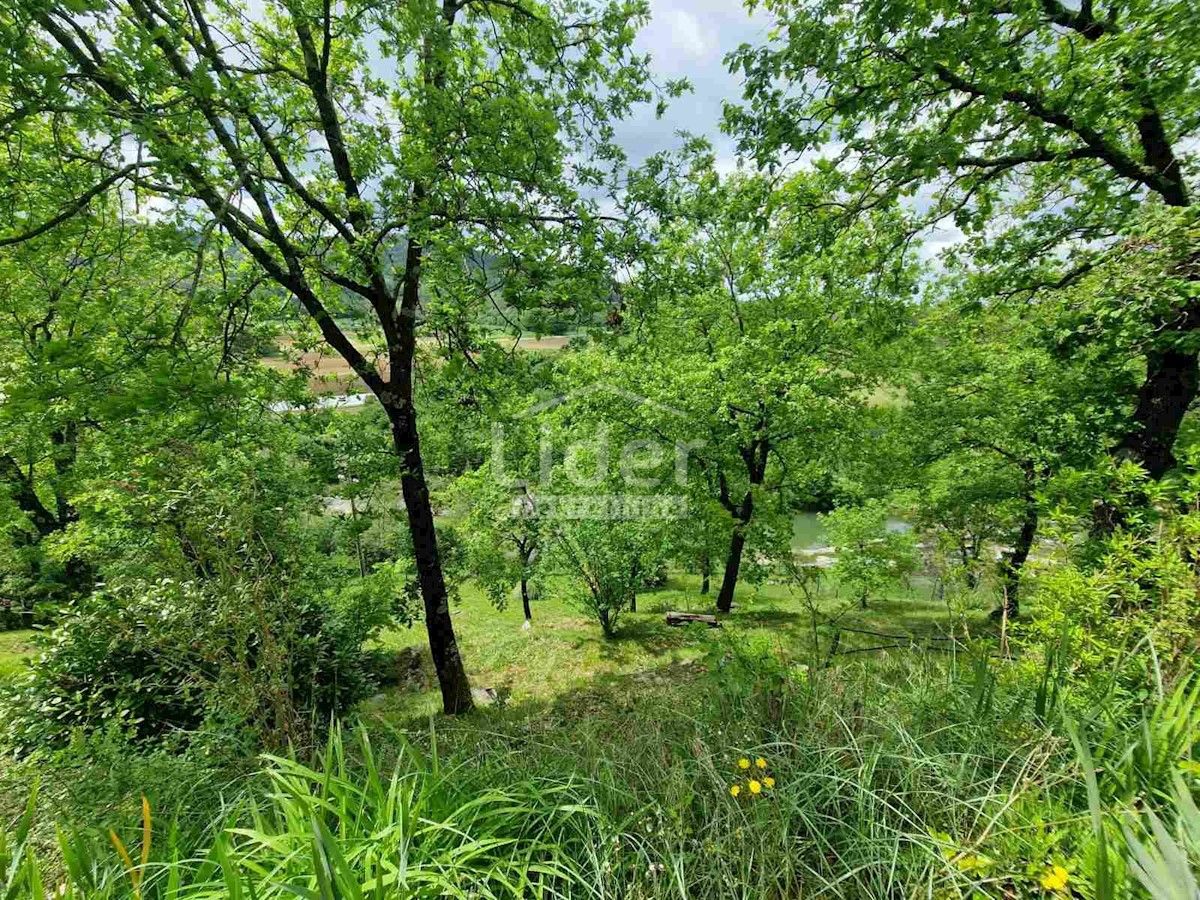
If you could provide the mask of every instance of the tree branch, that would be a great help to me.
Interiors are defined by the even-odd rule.
[[[80,213],[95,198],[137,170],[140,166],[151,165],[148,163],[132,163],[121,168],[86,191],[56,216],[25,232],[0,238],[0,247],[21,243],[40,236]]]

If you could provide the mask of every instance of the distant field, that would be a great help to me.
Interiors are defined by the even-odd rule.
[[[298,358],[291,359],[293,344],[290,340],[283,340],[278,355],[264,358],[263,362],[270,367],[285,371],[306,368],[312,371],[310,386],[315,393],[324,394],[362,391],[364,387],[345,360],[327,348],[300,354]],[[573,337],[569,335],[524,336],[517,342],[509,335],[499,335],[495,339],[502,347],[511,348],[515,345],[521,350],[531,352],[556,352],[565,349]],[[368,357],[372,359],[373,350],[365,341],[355,340],[355,346]],[[379,359],[378,364],[383,373],[387,374],[388,368],[386,359]]]

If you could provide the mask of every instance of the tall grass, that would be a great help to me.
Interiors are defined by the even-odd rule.
[[[1086,897],[1175,896],[1193,900],[1200,826],[1187,782],[1199,720],[1192,683],[1182,682],[1146,708],[1143,728],[1107,729],[1103,723],[1081,723],[1076,743],[1043,727],[1031,707],[1033,691],[1013,693],[989,666],[970,658],[944,665],[906,660],[808,673],[750,656],[681,684],[616,681],[562,702],[493,709],[462,720],[400,729],[382,724],[348,733],[336,729],[317,758],[267,757],[256,786],[229,804],[199,849],[147,809],[124,837],[60,828],[55,851],[34,847],[34,802],[0,845],[0,900],[51,896],[185,900],[196,898],[382,898],[435,897],[728,898]]]
[[[262,793],[249,795],[225,812],[205,853],[187,857],[169,829],[162,835],[147,803],[137,846],[129,846],[112,832],[109,849],[86,832],[57,832],[61,871],[50,879],[30,842],[34,797],[11,837],[0,842],[0,869],[4,874],[2,897],[157,898],[199,900],[206,898],[312,898],[318,900],[400,897],[561,897],[587,882],[584,847],[596,842],[595,811],[580,800],[569,781],[518,780],[491,789],[458,766],[444,767],[436,752],[427,755],[406,742],[389,770],[380,769],[367,733],[360,729],[348,747],[340,730],[334,730],[324,751],[312,766],[287,757],[266,757]]]

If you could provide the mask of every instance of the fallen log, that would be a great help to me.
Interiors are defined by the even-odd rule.
[[[707,624],[711,628],[718,628],[722,625],[715,615],[711,615],[688,613],[671,611],[666,613],[666,623],[671,626],[676,626],[694,622]]]

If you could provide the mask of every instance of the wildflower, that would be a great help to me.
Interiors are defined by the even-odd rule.
[[[741,758],[738,762],[738,767],[744,770],[750,768],[750,761],[746,758]]]
[[[959,870],[967,873],[974,872],[983,872],[991,866],[992,862],[990,858],[980,854],[970,853],[965,853],[956,859],[955,864]]]
[[[739,796],[741,791],[741,787],[739,784],[735,784],[730,787],[730,791],[731,795],[735,797]]]
[[[748,785],[751,793],[756,795],[761,793],[762,787],[761,783],[756,780],[750,780]]]
[[[767,763],[765,759],[761,757],[757,757],[755,765],[760,769],[764,769],[767,767]]]
[[[770,776],[765,776],[762,780],[765,787],[769,789],[774,787],[775,783],[775,779]]]
[[[1057,892],[1064,890],[1069,880],[1069,875],[1066,869],[1061,866],[1056,865],[1047,869],[1041,877],[1041,885],[1045,890]]]

